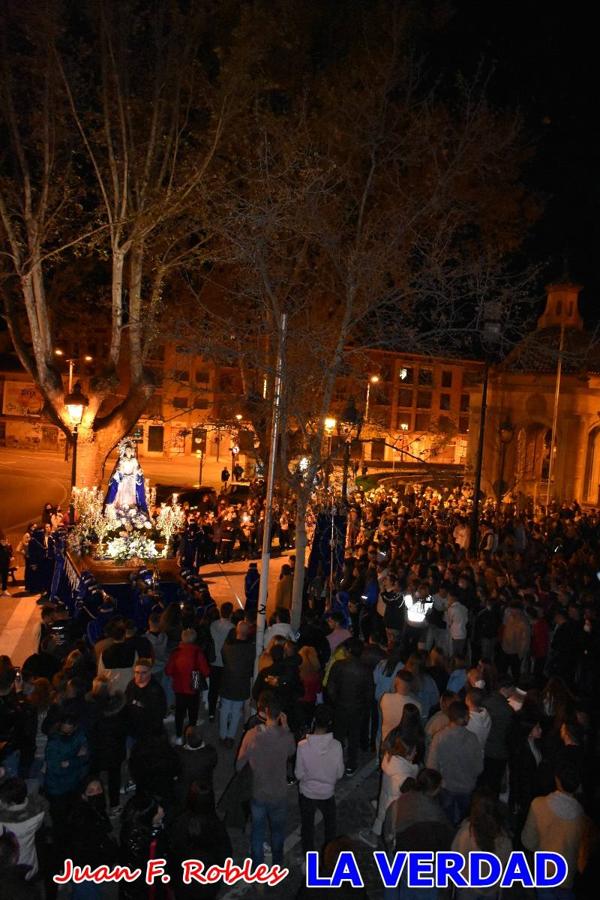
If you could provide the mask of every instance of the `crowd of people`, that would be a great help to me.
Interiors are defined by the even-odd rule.
[[[344,535],[345,564],[332,576],[321,568],[306,584],[299,627],[292,627],[293,557],[287,557],[256,668],[257,564],[249,563],[245,609],[196,600],[192,591],[170,602],[151,584],[142,619],[124,617],[109,595],[102,595],[102,626],[92,642],[85,621],[49,598],[42,606],[39,648],[19,669],[6,657],[0,658],[0,886],[19,899],[33,883],[43,882],[48,899],[56,893],[52,878],[68,855],[77,865],[118,862],[135,867],[162,856],[173,873],[187,857],[222,864],[247,827],[252,862],[284,863],[284,842],[292,821],[299,817],[303,850],[324,849],[324,867],[347,830],[337,817],[336,792],[372,760],[381,772],[371,816],[350,835],[364,846],[388,850],[488,850],[505,859],[512,849],[560,851],[569,863],[569,875],[556,897],[585,896],[592,878],[598,809],[598,682],[600,662],[600,543],[597,517],[572,504],[545,511],[486,507],[475,554],[470,554],[469,491],[380,489],[352,497]],[[180,565],[201,575],[205,562],[255,555],[263,512],[259,497],[237,508],[207,499],[205,508],[189,511],[179,547]],[[169,885],[153,885],[153,897],[214,896],[218,886],[184,886],[176,876]],[[291,507],[282,500],[276,514],[281,547],[293,547]],[[138,881],[118,887],[123,900],[150,897],[150,886]],[[101,897],[102,885],[74,885],[74,897]],[[410,897],[415,893],[402,881],[393,897]],[[317,810],[323,815],[322,833],[314,824]],[[496,887],[477,894],[494,898]]]

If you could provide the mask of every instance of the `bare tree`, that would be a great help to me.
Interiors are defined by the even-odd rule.
[[[222,194],[214,227],[222,249],[213,256],[213,270],[195,294],[204,332],[193,337],[197,350],[254,372],[258,383],[271,381],[283,312],[288,323],[283,359],[283,400],[284,436],[276,452],[297,502],[294,619],[299,620],[303,587],[307,509],[323,456],[324,420],[331,411],[335,386],[340,376],[363,371],[370,349],[389,348],[446,355],[468,349],[490,316],[500,334],[508,334],[519,307],[524,305],[527,279],[511,277],[507,263],[522,236],[530,204],[519,183],[519,165],[523,158],[517,121],[489,110],[483,85],[461,86],[449,103],[430,88],[409,57],[405,19],[392,9],[374,32],[367,23],[346,55],[327,70],[303,81],[301,90],[279,77],[277,99],[256,109],[254,142],[244,159],[244,168]],[[260,411],[262,434],[269,397],[248,393],[250,415]],[[309,463],[302,472],[297,466],[298,447]]]
[[[206,25],[206,11],[196,4],[185,14],[177,4],[151,3],[142,11],[129,0],[116,4],[100,1],[75,5],[5,3],[2,15],[2,78],[0,114],[8,145],[0,161],[0,238],[2,245],[4,314],[19,358],[44,395],[46,414],[69,435],[71,426],[64,407],[64,388],[54,354],[66,314],[79,305],[94,311],[94,331],[105,335],[108,349],[86,388],[90,400],[80,428],[80,477],[83,484],[97,482],[104,457],[140,416],[155,385],[145,362],[159,332],[172,273],[201,259],[210,234],[206,226],[205,189],[223,133],[227,105],[225,93],[212,83],[199,55]],[[51,289],[69,269],[74,276],[68,300]],[[76,283],[91,258],[94,262],[95,287]]]

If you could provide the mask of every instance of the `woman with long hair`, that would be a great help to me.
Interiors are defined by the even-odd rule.
[[[414,681],[412,689],[412,693],[419,701],[421,705],[421,712],[424,723],[428,720],[431,710],[437,706],[439,702],[439,691],[435,681],[427,672],[425,668],[425,661],[422,655],[418,651],[409,657],[406,663],[406,669],[412,673],[414,677]]]
[[[382,775],[380,792],[377,807],[377,815],[370,831],[360,831],[360,838],[371,847],[377,847],[382,833],[383,825],[388,808],[400,795],[403,784],[407,778],[416,778],[419,767],[414,761],[416,752],[414,747],[407,745],[403,739],[400,725],[390,731],[382,743],[382,758],[381,765]]]
[[[452,850],[461,854],[465,860],[464,876],[469,881],[469,853],[474,852],[490,852],[498,856],[504,868],[512,851],[512,843],[504,827],[501,817],[498,802],[492,794],[486,790],[481,790],[474,793],[469,817],[463,821],[452,843]],[[500,894],[499,884],[488,888],[457,888],[457,897],[462,900],[472,896],[491,898],[497,898]]]
[[[403,709],[401,721],[398,726],[399,731],[403,741],[406,746],[414,748],[414,754],[413,761],[418,764],[422,764],[424,760],[425,750],[425,732],[420,712],[417,706],[412,703],[406,703]]]
[[[259,658],[258,665],[258,672],[260,672],[264,669],[272,665],[273,663],[272,649],[277,646],[283,647],[286,640],[283,635],[274,635],[269,642],[268,646],[264,649]]]
[[[539,717],[529,718],[521,713],[516,719],[509,744],[509,807],[513,824],[513,833],[519,836],[525,823],[531,801],[542,793],[543,769],[539,769],[542,759],[540,743],[542,733]]]
[[[440,694],[446,690],[449,676],[448,663],[447,659],[444,653],[440,648],[436,646],[431,649],[428,656],[426,670],[429,675],[434,681]]]
[[[181,871],[181,863],[188,859],[202,859],[206,869],[214,865],[223,866],[226,859],[232,855],[232,846],[227,830],[217,815],[214,804],[214,796],[211,785],[194,782],[190,786],[185,808],[172,824],[170,832],[171,857],[174,869]],[[207,886],[196,883],[184,885],[180,877],[174,880],[174,891],[176,897],[207,900],[216,896],[221,887],[220,881]]]
[[[394,678],[398,671],[404,667],[404,657],[402,645],[398,643],[392,647],[386,659],[381,660],[375,667],[373,675],[375,686],[375,702],[378,704],[383,694],[387,693],[393,690]]]
[[[322,675],[320,662],[315,647],[308,645],[304,645],[299,649],[298,654],[300,661],[298,672],[303,694],[296,702],[296,721],[299,734],[305,734],[309,727],[314,711],[322,690]]]
[[[120,862],[132,869],[140,868],[145,873],[148,860],[161,858],[168,860],[167,844],[163,828],[164,810],[157,799],[146,791],[138,791],[127,802],[121,820],[120,847]],[[151,896],[156,900],[169,897],[171,890],[158,879],[155,885],[148,886],[143,877],[129,883],[119,882],[119,900],[146,900]]]

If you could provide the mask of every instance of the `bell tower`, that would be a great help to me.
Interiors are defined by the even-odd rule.
[[[583,286],[567,282],[547,285],[547,297],[545,310],[538,320],[538,329],[557,327],[581,330],[583,329],[583,321],[580,315],[578,305],[578,298]]]

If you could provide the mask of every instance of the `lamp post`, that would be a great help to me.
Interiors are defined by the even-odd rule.
[[[75,518],[73,491],[76,486],[77,466],[78,429],[83,417],[84,410],[89,402],[88,398],[82,393],[81,386],[78,381],[74,386],[74,389],[65,396],[65,406],[69,415],[73,427],[72,432],[72,442],[73,446],[71,474],[71,498],[69,518],[71,526],[74,524]]]
[[[68,365],[68,394],[73,393],[73,381],[75,364],[78,362],[84,362],[89,363],[93,361],[93,357],[87,354],[82,357],[76,358],[66,358],[65,361]],[[62,358],[64,357],[64,351],[57,347],[54,351],[55,356]],[[69,443],[67,440],[65,443],[65,461],[68,461]]]
[[[232,482],[234,479],[234,469],[236,465],[236,458],[239,453],[239,447],[235,444],[231,446],[231,476]]]
[[[479,508],[483,464],[485,429],[489,376],[490,367],[492,362],[492,353],[496,353],[500,341],[501,321],[501,309],[498,301],[489,301],[485,304],[482,343],[485,356],[481,401],[481,407],[474,484],[474,489],[470,524],[471,528],[469,551],[472,557],[476,556],[478,548]]]
[[[357,433],[360,433],[361,421],[353,398],[350,398],[346,407],[338,424],[338,430],[343,433],[345,438],[343,464],[342,499],[343,504],[347,506],[348,473],[349,475],[350,455],[353,429],[357,427]]]
[[[331,462],[332,448],[332,437],[338,421],[333,417],[326,417],[324,420],[324,430],[327,437],[327,459],[324,468],[325,489],[329,489],[329,480],[333,467]]]
[[[368,378],[367,384],[366,399],[365,406],[364,421],[366,424],[369,420],[370,392],[372,384],[377,384],[380,379],[378,375],[373,375]]]
[[[497,486],[497,501],[499,505],[506,491],[504,479],[506,452],[508,445],[512,440],[514,433],[514,427],[510,421],[505,421],[500,425],[499,432],[499,437],[501,446],[500,467],[499,480]]]

